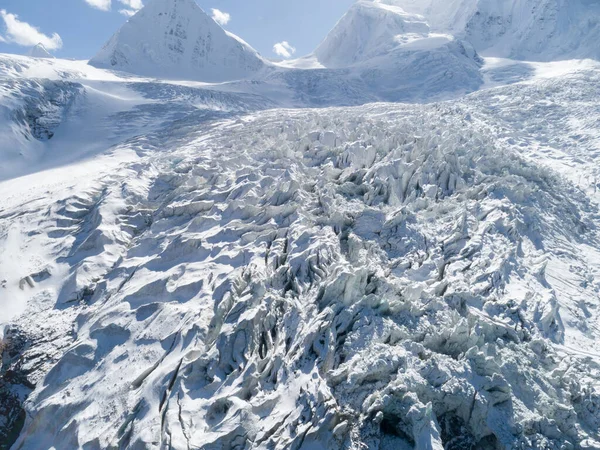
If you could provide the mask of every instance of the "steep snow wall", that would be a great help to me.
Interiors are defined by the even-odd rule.
[[[600,3],[592,0],[425,0],[379,0],[385,3],[401,7],[407,11],[423,15],[435,32],[449,32],[472,42],[476,49],[490,55],[523,59],[545,61],[570,58],[600,58],[600,50],[597,44],[600,34]]]
[[[44,152],[43,142],[52,139],[56,131],[62,124],[77,98],[81,97],[84,91],[83,86],[77,83],[60,80],[3,78],[0,74],[0,179],[13,174],[30,164],[35,164]]]

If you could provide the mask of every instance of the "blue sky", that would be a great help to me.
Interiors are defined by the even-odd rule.
[[[0,53],[26,53],[29,49],[29,42],[40,41],[47,42],[47,46],[58,47],[52,52],[58,57],[89,59],[127,19],[119,10],[135,8],[140,0],[0,0]],[[295,56],[301,56],[311,52],[355,0],[195,0],[208,14],[215,8],[230,15],[230,19],[224,28],[240,36],[266,57],[276,57],[272,47],[277,43],[286,42],[296,50]]]

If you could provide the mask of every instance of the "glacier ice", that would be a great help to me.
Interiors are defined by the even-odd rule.
[[[535,50],[541,59],[553,59],[576,41],[582,53],[587,41],[576,36],[552,57],[513,20],[514,4],[526,12],[533,2],[476,2],[483,14],[468,13],[475,1],[395,0],[356,3],[312,56],[279,64],[264,61],[247,45],[220,29],[189,0],[155,0],[130,20],[92,64],[120,69],[114,72],[79,61],[0,55],[0,395],[0,448],[315,449],[600,449],[599,245],[598,186],[600,66],[594,60],[542,63],[479,57],[464,30],[490,32],[475,48],[490,48],[508,34],[480,24],[511,22],[512,43],[528,38],[508,52]],[[210,37],[232,58],[188,59],[197,43]],[[549,24],[537,35],[545,44],[554,2],[541,1],[532,18]],[[585,3],[573,2],[558,9],[557,24]],[[174,34],[145,36],[147,23]],[[383,99],[413,103],[375,103]],[[205,24],[190,33],[190,23]]]
[[[265,112],[203,125],[192,134],[156,136],[156,146],[172,148],[168,153],[153,152],[101,180],[85,195],[62,192],[47,219],[48,238],[69,268],[52,308],[39,311],[31,323],[69,315],[74,325],[70,342],[50,343],[56,362],[32,370],[43,377],[24,404],[29,415],[15,448],[30,448],[51,440],[57,447],[293,448],[413,448],[594,448],[598,445],[597,368],[588,360],[559,350],[568,342],[559,293],[548,273],[552,258],[583,261],[563,253],[565,244],[573,252],[594,240],[593,207],[585,194],[545,168],[501,147],[496,134],[475,122],[476,106],[467,100],[464,105],[397,106],[373,105],[352,109]],[[39,213],[34,203],[27,214],[36,217]]]

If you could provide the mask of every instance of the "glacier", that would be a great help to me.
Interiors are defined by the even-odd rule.
[[[357,1],[311,56],[272,64],[212,23],[192,0],[153,0],[124,26],[99,56],[125,55],[117,65],[0,54],[0,449],[452,449],[600,449],[600,297],[599,134],[600,63],[592,59],[562,60],[547,53],[524,60],[500,50],[485,49],[462,32],[472,20],[464,0],[453,0],[440,9],[410,0]],[[155,28],[179,27],[179,41],[158,32],[150,53],[129,45],[148,18],[176,6],[204,24],[189,41],[179,12]],[[229,63],[213,58],[203,67],[185,58],[206,29],[234,53]],[[587,54],[587,41],[576,35],[563,45],[576,49],[573,58]],[[149,57],[157,56],[184,69],[170,73]],[[186,49],[175,61],[166,49],[178,42]],[[521,1],[519,5],[545,5],[549,2]],[[509,48],[522,48],[517,34]]]

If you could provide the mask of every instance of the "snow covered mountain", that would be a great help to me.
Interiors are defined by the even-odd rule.
[[[43,44],[39,43],[31,49],[28,53],[28,56],[38,58],[54,58],[54,56],[50,54],[44,46]]]
[[[399,6],[407,11],[423,15],[434,31],[452,33],[473,43],[477,50],[483,52],[487,55],[539,61],[574,58],[600,58],[600,50],[597,43],[600,38],[600,3],[593,0],[403,0],[377,0],[389,4]]]
[[[314,53],[324,66],[334,68],[347,67],[367,61],[375,57],[390,54],[410,40],[420,41],[429,37],[429,27],[421,17],[405,13],[401,8],[363,0],[358,0],[340,20]]]
[[[287,96],[287,102],[295,105],[323,105],[360,104],[370,101],[421,101],[446,98],[474,91],[482,84],[481,60],[469,44],[456,40],[452,36],[430,33],[428,25],[419,17],[402,12],[400,8],[361,0],[350,9],[312,56],[296,61],[273,63],[262,59],[257,53],[238,38],[224,31],[196,5],[195,0],[154,0],[125,24],[90,62],[93,66],[118,70],[144,76],[217,82],[250,79],[266,88],[261,92],[272,100],[280,101]],[[276,92],[283,89],[290,94]]]
[[[465,36],[472,41],[477,48],[486,49],[487,53],[527,60],[549,60],[573,58],[599,58],[600,54],[598,43],[600,39],[600,3],[596,1],[582,0],[509,1],[499,2],[490,0],[480,1],[476,12],[465,27]]]
[[[364,0],[360,0],[353,5],[315,51],[315,58],[325,67],[335,69],[350,69],[381,97],[388,100],[408,100],[410,94],[430,99],[437,94],[460,91],[467,92],[477,89],[482,83],[480,69],[482,61],[470,44],[454,39],[452,35],[431,33],[428,25],[421,16],[406,13],[400,7]]]
[[[256,51],[238,37],[224,30],[198,6],[194,0],[151,0],[147,5],[127,21],[96,56],[90,60],[90,65],[134,73],[140,75],[165,78],[210,81],[221,81],[241,79],[254,75],[264,67],[265,63]]]

